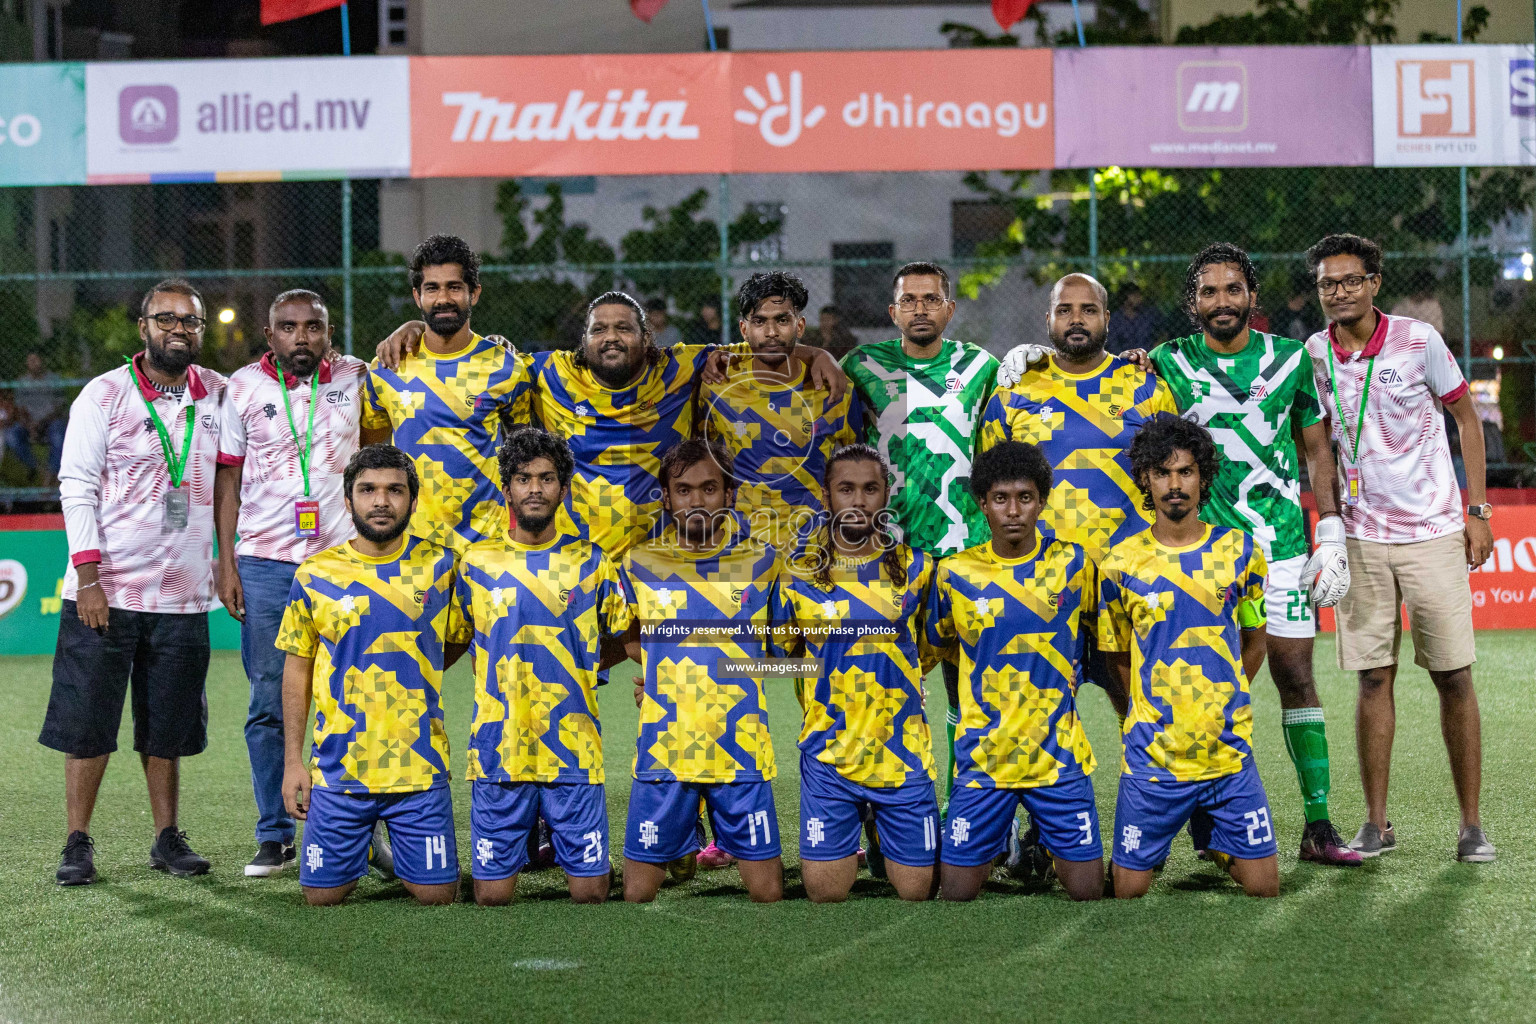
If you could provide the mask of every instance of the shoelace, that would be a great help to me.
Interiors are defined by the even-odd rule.
[[[193,852],[190,846],[187,833],[179,829],[174,832],[172,839],[166,843],[166,852],[173,854],[192,854]]]
[[[93,851],[94,847],[94,840],[88,835],[83,835],[78,838],[70,838],[67,842],[62,852],[62,856],[68,856],[71,852],[83,847]]]

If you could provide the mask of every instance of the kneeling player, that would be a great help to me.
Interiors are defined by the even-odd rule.
[[[1051,488],[1052,470],[1046,457],[1034,445],[1005,440],[977,457],[969,484],[991,528],[991,541],[940,560],[925,628],[934,647],[952,648],[960,669],[960,721],[955,743],[956,783],[949,803],[941,854],[941,893],[948,900],[974,899],[1006,845],[1020,803],[1028,810],[1053,861],[1057,876],[1073,900],[1100,899],[1104,888],[1103,853],[1091,775],[1095,762],[1075,706],[1074,678],[1097,607],[1096,568],[1077,544],[1039,534],[1035,525]]]
[[[763,658],[767,652],[772,611],[778,604],[780,565],[775,549],[753,541],[744,521],[734,513],[735,483],[730,454],[720,443],[694,439],[681,442],[661,458],[659,473],[663,507],[673,520],[661,535],[626,555],[623,577],[636,624],[627,646],[644,670],[636,695],[641,714],[624,849],[624,895],[629,902],[653,900],[667,873],[666,864],[698,850],[696,824],[701,801],[707,806],[718,847],[736,858],[739,872],[754,902],[774,902],[782,896],[782,862],[771,782],[776,771],[760,679],[722,676],[726,660]]]
[[[890,471],[875,449],[859,444],[836,449],[825,466],[824,491],[828,516],[825,528],[812,535],[784,578],[781,644],[786,653],[821,660],[821,674],[805,693],[801,738],[801,865],[808,896],[814,903],[845,900],[856,877],[862,814],[871,809],[889,879],[904,900],[927,900],[934,894],[938,815],[931,736],[924,708],[922,678],[935,661],[922,637],[921,619],[933,571],[932,557],[890,539],[885,526]]]
[[[1216,449],[1210,434],[1195,423],[1163,413],[1143,426],[1133,441],[1130,454],[1134,477],[1155,517],[1151,529],[1113,546],[1101,566],[1102,596],[1099,635],[1115,685],[1130,688],[1130,710],[1122,729],[1124,760],[1117,801],[1112,865],[1115,895],[1122,898],[1140,897],[1149,889],[1155,868],[1167,858],[1173,837],[1197,810],[1215,822],[1208,846],[1250,896],[1278,895],[1277,856],[1268,803],[1252,754],[1250,680],[1262,662],[1265,640],[1265,559],[1251,536],[1237,529],[1208,525],[1198,518],[1216,474]]]
[[[449,779],[449,753],[439,695],[443,670],[466,650],[469,634],[453,606],[454,555],[429,541],[404,535],[415,509],[419,483],[412,460],[397,448],[380,444],[357,451],[343,473],[344,501],[358,531],[355,539],[313,555],[299,566],[276,645],[288,653],[284,674],[285,768],[283,790],[288,811],[305,823],[299,880],[310,905],[338,904],[366,873],[369,844],[378,820],[387,824],[396,874],[420,903],[452,903],[459,877]],[[303,744],[314,697],[313,768],[304,765]]]
[[[605,901],[611,878],[601,738],[595,688],[605,681],[604,640],[628,631],[630,614],[614,564],[591,542],[557,530],[556,515],[566,497],[575,462],[564,439],[528,426],[510,433],[498,450],[500,481],[515,524],[508,535],[479,541],[465,550],[454,597],[474,635],[475,701],[466,777],[471,781],[471,865],[477,904],[502,906],[512,900],[519,874],[528,863],[529,838],[541,817],[549,823],[556,861],[566,874],[572,899],[582,904]]]

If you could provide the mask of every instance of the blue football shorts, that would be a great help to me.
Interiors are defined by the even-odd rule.
[[[989,863],[1005,851],[1009,829],[1013,827],[1018,806],[1023,804],[1039,830],[1041,844],[1055,856],[1067,861],[1092,861],[1104,855],[1092,780],[1085,776],[1051,785],[1026,788],[998,788],[958,787],[951,796],[943,835],[942,862],[957,866],[977,866]]]
[[[455,882],[459,876],[451,792],[444,778],[443,783],[429,790],[398,794],[354,795],[316,786],[311,791],[307,818],[303,824],[302,845],[298,853],[301,886],[320,888],[337,888],[362,878],[368,871],[368,852],[375,823],[383,819],[388,830],[395,872],[401,879],[421,886]]]
[[[471,865],[473,878],[489,881],[506,879],[521,872],[527,866],[529,838],[541,815],[550,827],[556,862],[571,877],[594,877],[610,871],[605,787],[600,783],[563,783],[507,782],[478,779],[471,783]]]
[[[631,786],[623,856],[642,863],[664,864],[698,851],[696,825],[701,801],[707,808],[717,847],[738,859],[750,861],[770,860],[782,854],[771,782],[763,781],[727,783],[697,783],[634,780]]]
[[[1267,798],[1257,770],[1249,757],[1240,771],[1212,780],[1196,782],[1150,782],[1125,775],[1119,778],[1112,862],[1129,870],[1149,870],[1166,860],[1174,837],[1197,809],[1207,813],[1213,825],[1207,848],[1241,859],[1262,859],[1277,853]]]

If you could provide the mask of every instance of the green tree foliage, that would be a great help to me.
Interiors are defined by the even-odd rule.
[[[717,221],[702,215],[711,197],[708,191],[700,188],[669,208],[645,207],[641,210],[644,227],[627,232],[619,242],[625,261],[691,265],[628,270],[633,287],[645,294],[669,296],[679,310],[695,311],[704,300],[720,296],[721,277],[712,267],[699,265],[718,262],[720,244]],[[732,248],[771,237],[781,230],[782,220],[748,208],[726,227],[728,244]]]

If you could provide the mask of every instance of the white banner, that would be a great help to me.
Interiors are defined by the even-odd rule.
[[[89,64],[86,73],[88,175],[91,183],[403,176],[410,174],[409,61],[403,57],[356,57],[117,63]]]
[[[1531,48],[1522,46],[1419,45],[1372,47],[1374,130],[1374,162],[1376,166],[1488,166],[1536,164],[1536,141],[1532,141],[1536,96]]]

